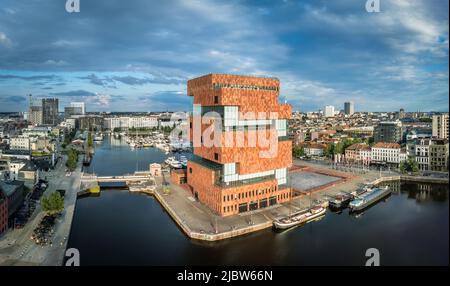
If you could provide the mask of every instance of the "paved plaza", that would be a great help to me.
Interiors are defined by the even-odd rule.
[[[335,182],[341,180],[341,178],[310,172],[306,171],[302,171],[300,172],[291,172],[289,175],[289,182],[291,187],[296,190],[306,191],[312,189]]]

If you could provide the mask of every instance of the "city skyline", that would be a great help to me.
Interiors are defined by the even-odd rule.
[[[170,1],[150,4],[145,1],[132,1],[125,6],[119,2],[81,1],[81,13],[66,13],[63,3],[40,1],[25,4],[7,0],[0,10],[0,112],[26,111],[28,107],[27,95],[31,93],[35,97],[59,97],[60,111],[72,101],[84,101],[91,111],[139,111],[190,110],[192,102],[186,95],[185,80],[210,72],[275,76],[281,81],[280,101],[286,101],[293,106],[294,111],[315,111],[331,104],[341,111],[345,101],[354,101],[356,111],[396,111],[403,107],[406,111],[448,111],[448,1],[381,1],[381,13],[367,13],[363,1],[348,0],[337,3],[328,1],[238,2],[211,1],[207,2],[192,2]]]

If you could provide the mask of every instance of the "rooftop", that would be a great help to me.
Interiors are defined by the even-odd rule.
[[[355,143],[357,144],[353,144],[346,149],[349,150],[365,150],[369,151],[370,150],[370,146],[364,143]]]
[[[400,145],[396,143],[391,143],[379,142],[377,143],[371,147],[374,148],[379,148],[396,149],[400,149],[401,147]]]
[[[6,182],[4,181],[0,181],[0,190],[8,197],[12,194],[20,187],[24,185],[24,183],[25,182],[13,180],[15,181]]]

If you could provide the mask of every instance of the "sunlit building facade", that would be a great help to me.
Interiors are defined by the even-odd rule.
[[[190,123],[190,131],[193,148],[193,157],[187,164],[187,182],[196,198],[221,216],[227,216],[268,207],[291,199],[291,191],[287,183],[288,169],[292,163],[292,144],[287,135],[287,121],[291,115],[291,106],[287,104],[279,104],[277,99],[280,91],[279,79],[273,78],[219,74],[210,74],[188,81],[187,91],[189,96],[193,97],[194,108]],[[210,132],[214,126],[214,132]],[[212,137],[214,142],[210,143]]]

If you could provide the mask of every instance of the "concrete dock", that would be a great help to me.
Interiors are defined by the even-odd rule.
[[[422,177],[403,176],[396,174],[384,174],[380,178],[378,172],[369,172],[365,174],[355,175],[328,169],[324,167],[314,166],[314,168],[304,168],[309,172],[313,170],[321,174],[332,174],[341,178],[338,180],[327,181],[323,186],[312,186],[310,190],[302,190],[303,195],[294,198],[291,202],[241,214],[228,217],[221,217],[215,214],[208,208],[194,199],[189,191],[178,185],[170,184],[170,193],[165,193],[159,189],[146,192],[153,195],[171,217],[187,236],[193,239],[207,241],[216,241],[252,233],[264,229],[272,227],[273,220],[298,210],[308,208],[312,201],[333,196],[342,191],[351,192],[356,190],[363,185],[367,183],[379,184],[383,182],[406,180],[410,180],[418,182],[437,183],[448,183],[448,181],[441,179]]]

